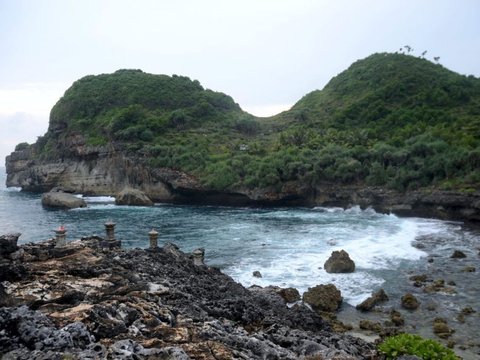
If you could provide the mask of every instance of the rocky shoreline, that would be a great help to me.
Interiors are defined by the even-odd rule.
[[[65,241],[65,230],[56,229],[56,239],[17,246],[19,234],[0,235],[0,353],[3,359],[98,359],[229,359],[233,358],[254,359],[380,359],[375,344],[376,340],[403,332],[413,333],[438,340],[451,347],[465,359],[475,359],[480,353],[480,344],[475,335],[476,323],[480,312],[474,298],[480,291],[476,279],[479,252],[474,245],[440,255],[434,252],[435,237],[418,238],[414,244],[429,254],[420,268],[397,272],[391,280],[404,296],[393,297],[381,289],[355,308],[343,302],[341,294],[332,283],[314,286],[301,296],[296,289],[269,286],[245,288],[218,270],[203,263],[204,252],[201,248],[187,255],[172,244],[157,248],[158,232],[150,231],[150,249],[120,249],[121,241],[115,239],[114,224],[106,223],[106,238],[94,236],[70,242]],[[353,272],[356,266],[345,251],[333,252],[323,266],[333,272]]]
[[[246,289],[218,270],[195,261],[191,255],[183,253],[174,244],[167,244],[161,248],[127,250],[116,247],[106,247],[104,242],[109,240],[96,237],[85,238],[59,246],[54,239],[45,242],[16,246],[19,233],[1,238],[0,335],[0,353],[4,359],[234,359],[379,359],[374,345],[354,337],[334,332],[329,323],[305,305],[299,304],[289,308],[281,292],[268,289]]]
[[[394,284],[397,292],[405,295],[394,297],[387,291],[380,290],[369,299],[355,308],[350,306],[342,306],[342,311],[337,314],[338,320],[346,324],[354,324],[353,329],[347,333],[364,336],[371,341],[382,337],[402,332],[417,334],[430,339],[434,339],[453,349],[462,359],[470,360],[477,359],[480,355],[480,343],[478,335],[479,304],[477,300],[480,289],[477,272],[480,257],[478,237],[466,237],[451,244],[445,244],[440,238],[442,234],[420,237],[412,245],[422,250],[427,254],[415,268],[408,268],[397,271],[386,277],[386,281]],[[472,230],[477,234],[479,230]]]
[[[434,189],[421,189],[402,193],[379,187],[371,187],[360,184],[342,185],[327,183],[313,187],[297,182],[286,182],[279,188],[247,189],[242,188],[219,191],[205,187],[195,177],[177,170],[166,168],[150,168],[142,157],[126,156],[121,149],[114,150],[101,147],[86,146],[83,141],[77,137],[69,142],[65,158],[52,160],[38,160],[32,147],[14,152],[6,158],[7,186],[20,187],[23,191],[38,192],[47,192],[53,189],[73,193],[95,196],[117,196],[127,188],[142,192],[147,198],[141,203],[160,202],[190,204],[238,206],[337,206],[346,208],[357,205],[363,208],[371,207],[381,213],[392,213],[403,216],[417,216],[480,223],[480,191],[473,189],[466,189],[462,191],[450,191]]]

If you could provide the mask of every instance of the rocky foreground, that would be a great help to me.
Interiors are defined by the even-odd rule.
[[[335,333],[321,317],[305,305],[287,306],[286,300],[277,292],[263,289],[248,290],[215,268],[200,264],[171,243],[155,250],[103,248],[101,238],[93,237],[71,242],[64,246],[55,246],[54,240],[17,247],[18,234],[11,236],[3,236],[0,246],[0,353],[3,359],[375,359],[380,358],[373,345],[353,337]]]

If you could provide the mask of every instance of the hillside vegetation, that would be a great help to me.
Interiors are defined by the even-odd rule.
[[[35,145],[39,158],[58,158],[63,152],[66,139],[75,135],[83,135],[88,146],[108,146],[145,159],[151,167],[169,167],[187,172],[197,177],[208,187],[218,190],[229,190],[261,187],[279,190],[287,182],[294,181],[310,187],[326,183],[382,186],[402,191],[424,187],[469,191],[480,188],[480,79],[457,74],[427,60],[408,55],[381,53],[356,62],[329,82],[324,89],[311,92],[305,96],[288,111],[267,119],[256,118],[245,112],[227,95],[205,89],[197,82],[181,76],[150,75],[138,70],[120,70],[112,74],[85,77],[74,83],[52,109],[49,130]]]

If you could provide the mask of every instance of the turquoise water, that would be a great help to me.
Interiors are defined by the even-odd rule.
[[[448,238],[438,248],[448,252],[450,244],[462,240],[459,224],[418,218],[399,218],[393,215],[379,214],[370,209],[362,210],[357,207],[345,210],[338,208],[243,208],[187,206],[157,204],[153,207],[131,207],[114,205],[112,197],[86,198],[88,208],[64,211],[44,209],[40,203],[40,195],[20,192],[16,189],[4,189],[5,175],[2,170],[0,182],[0,233],[21,232],[20,243],[41,241],[53,237],[53,230],[62,224],[67,228],[67,239],[71,240],[90,235],[104,235],[104,222],[111,221],[116,222],[116,237],[122,241],[123,247],[148,247],[148,232],[153,228],[160,232],[159,243],[172,242],[187,252],[199,247],[206,248],[206,263],[218,267],[245,285],[265,285],[293,286],[303,291],[320,283],[333,283],[340,288],[346,301],[352,304],[358,303],[380,286],[395,288],[391,282],[398,274],[424,264],[427,253],[412,246],[416,238],[440,233]],[[356,263],[357,271],[352,274],[328,274],[322,268],[331,251],[345,249]],[[252,271],[261,271],[262,278],[252,277]]]
[[[69,210],[48,210],[41,206],[40,195],[20,192],[16,189],[6,189],[4,169],[0,169],[0,233],[21,232],[20,243],[43,241],[52,237],[54,229],[61,225],[67,228],[67,241],[90,235],[104,235],[104,222],[111,221],[116,222],[116,238],[121,240],[123,247],[148,247],[148,232],[154,227],[159,233],[159,244],[173,242],[186,252],[202,246],[206,251],[206,264],[218,267],[244,285],[295,287],[302,293],[310,287],[320,284],[333,283],[341,290],[344,300],[351,305],[357,304],[382,286],[390,297],[387,307],[399,307],[399,298],[407,292],[414,292],[423,304],[416,312],[403,311],[408,327],[404,330],[435,338],[431,328],[432,319],[438,316],[447,318],[456,331],[454,340],[461,344],[475,344],[480,325],[478,313],[467,318],[464,324],[456,320],[461,309],[468,305],[480,311],[480,284],[477,273],[466,273],[461,270],[465,265],[479,267],[480,234],[477,230],[467,228],[458,222],[447,222],[433,219],[405,218],[377,213],[371,209],[349,208],[245,208],[186,206],[157,204],[153,207],[138,207],[116,206],[110,197],[86,198],[88,208]],[[420,288],[414,288],[408,279],[410,275],[426,273],[433,279],[444,279],[455,283],[456,294],[424,294]],[[345,249],[356,263],[356,271],[351,274],[327,274],[322,267],[333,250]],[[346,309],[339,314],[340,319],[348,323],[369,315]],[[465,359],[474,359],[480,346],[460,352]],[[468,254],[466,259],[454,260],[449,257],[456,248]],[[436,304],[437,310],[430,312],[424,304]],[[263,277],[257,278],[252,276],[253,271],[260,271]]]

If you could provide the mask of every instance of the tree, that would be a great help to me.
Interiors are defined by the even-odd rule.
[[[15,148],[15,151],[21,151],[26,149],[30,146],[27,142],[24,142],[17,144]]]

